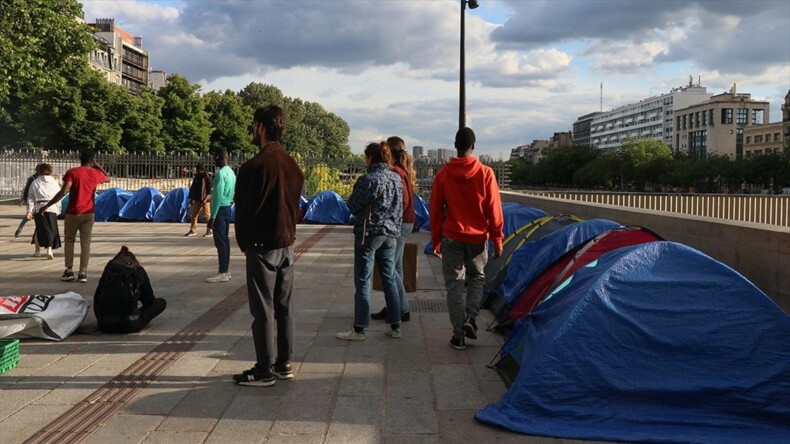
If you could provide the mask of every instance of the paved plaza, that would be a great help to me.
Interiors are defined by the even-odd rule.
[[[365,342],[339,341],[334,334],[351,327],[353,308],[352,228],[344,226],[299,225],[295,286],[297,334],[293,364],[296,378],[268,388],[240,387],[231,383],[230,376],[253,365],[254,353],[244,278],[244,259],[234,244],[230,269],[233,279],[225,284],[206,284],[203,279],[216,273],[217,261],[212,238],[183,237],[187,224],[97,223],[94,228],[91,263],[86,284],[62,282],[63,249],[56,250],[56,260],[29,257],[34,249],[29,242],[34,226],[30,222],[19,240],[12,237],[23,210],[5,204],[0,207],[0,291],[1,295],[76,291],[90,302],[102,269],[123,244],[128,246],[148,271],[157,296],[167,299],[168,309],[141,333],[127,335],[75,334],[62,342],[27,339],[20,342],[20,366],[0,376],[0,443],[81,441],[116,444],[145,442],[214,443],[560,443],[573,441],[521,435],[479,424],[473,413],[502,396],[506,388],[496,372],[486,367],[504,339],[484,331],[463,352],[450,348],[451,327],[442,302],[445,296],[439,259],[419,254],[418,291],[409,295],[416,302],[410,322],[403,323],[401,340],[385,336],[386,322],[373,321]],[[422,248],[430,237],[423,231],[408,238]],[[372,293],[372,311],[385,305],[382,292]],[[490,321],[490,312],[482,312],[482,323]]]

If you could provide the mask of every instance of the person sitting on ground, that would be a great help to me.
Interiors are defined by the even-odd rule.
[[[40,248],[46,248],[48,260],[54,259],[53,249],[61,248],[61,240],[57,220],[61,205],[58,203],[50,207],[44,213],[39,213],[38,209],[49,201],[60,189],[58,181],[51,176],[52,166],[46,163],[42,163],[37,168],[38,177],[30,184],[27,203],[27,219],[35,221],[36,228],[34,234],[35,251],[34,256],[40,256]]]
[[[105,333],[130,333],[140,331],[152,320],[164,311],[166,307],[166,301],[161,298],[156,298],[148,276],[145,270],[139,263],[136,257],[126,246],[122,246],[120,252],[107,264],[101,277],[94,296],[94,310],[100,330]]]

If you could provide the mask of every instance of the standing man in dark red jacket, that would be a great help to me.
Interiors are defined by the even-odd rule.
[[[246,270],[249,304],[253,319],[252,332],[256,354],[256,364],[250,369],[233,376],[233,380],[240,385],[268,387],[275,384],[275,376],[281,379],[294,378],[290,363],[295,332],[294,310],[292,297],[294,249],[296,224],[301,214],[300,200],[304,177],[295,160],[288,154],[280,143],[286,124],[284,112],[279,106],[271,105],[255,111],[253,122],[253,143],[260,146],[260,152],[241,166],[237,176],[234,201],[236,205],[235,227],[237,243],[246,256]],[[274,330],[276,320],[277,347],[274,343]]]
[[[487,242],[490,238],[494,245],[493,257],[499,257],[502,251],[503,233],[503,215],[499,190],[493,170],[472,156],[475,144],[475,133],[466,126],[458,131],[455,138],[456,156],[438,172],[433,182],[430,204],[430,216],[431,234],[435,255],[442,258],[442,266],[447,292],[447,306],[454,334],[449,345],[458,350],[465,349],[465,338],[477,339],[476,317],[479,312],[485,278],[484,269],[488,257]],[[465,290],[465,279],[469,284]],[[464,304],[464,290],[467,298]]]

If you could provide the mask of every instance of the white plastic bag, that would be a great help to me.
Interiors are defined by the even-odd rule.
[[[85,318],[88,310],[88,304],[80,294],[70,291],[66,293],[53,295],[28,295],[0,296],[0,338],[21,338],[32,337],[60,341],[66,338],[78,328]]]

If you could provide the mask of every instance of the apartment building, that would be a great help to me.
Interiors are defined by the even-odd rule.
[[[784,122],[776,122],[768,124],[754,124],[744,128],[744,134],[743,155],[747,157],[754,155],[758,155],[781,151],[784,145],[783,137],[783,130]]]
[[[138,93],[144,87],[148,86],[149,53],[142,48],[142,37],[132,35],[114,24],[114,18],[98,18],[95,23],[87,24],[95,30],[94,36],[107,42],[107,54],[112,63],[105,66],[98,62],[103,58],[97,57],[97,62],[91,61],[91,66],[100,71],[111,69],[112,76],[108,74],[108,80],[124,85],[131,93]]]
[[[108,82],[117,84],[121,84],[121,72],[119,68],[121,65],[121,57],[115,50],[112,44],[105,39],[94,34],[91,35],[96,45],[95,49],[89,54],[89,66],[103,75]]]
[[[148,86],[155,91],[157,91],[165,86],[169,83],[169,77],[165,71],[157,70],[150,70],[148,74]]]
[[[603,113],[601,112],[593,112],[579,117],[576,122],[573,123],[572,128],[572,140],[574,145],[590,145],[591,124],[594,118]]]
[[[424,156],[424,147],[422,146],[413,146],[413,152],[412,154],[414,159],[419,159]]]
[[[734,84],[729,92],[713,96],[707,101],[677,110],[675,117],[675,148],[696,157],[700,157],[710,154],[726,155],[732,158],[741,158],[744,154],[744,135],[745,131],[755,125],[766,125],[769,121],[769,103],[764,101],[756,101],[751,99],[751,93],[738,93]]]
[[[783,116],[782,120],[783,124],[783,137],[785,150],[786,149],[790,150],[790,90],[789,90],[785,97],[784,103],[782,107],[782,112]]]
[[[456,152],[456,150],[452,150],[443,148],[439,148],[437,152],[437,157],[439,162],[444,163],[446,163],[450,161],[450,160]]]
[[[572,136],[572,132],[555,132],[549,141],[549,149],[556,149],[568,147],[573,144]]]
[[[689,84],[683,87],[673,88],[669,93],[651,97],[641,100],[637,103],[625,105],[594,116],[590,124],[590,145],[600,148],[614,148],[620,146],[627,138],[650,138],[663,141],[673,149],[677,149],[675,143],[675,136],[674,115],[676,111],[708,100],[711,95],[699,83],[693,84],[691,78]],[[581,116],[577,122],[581,124],[586,116]]]

